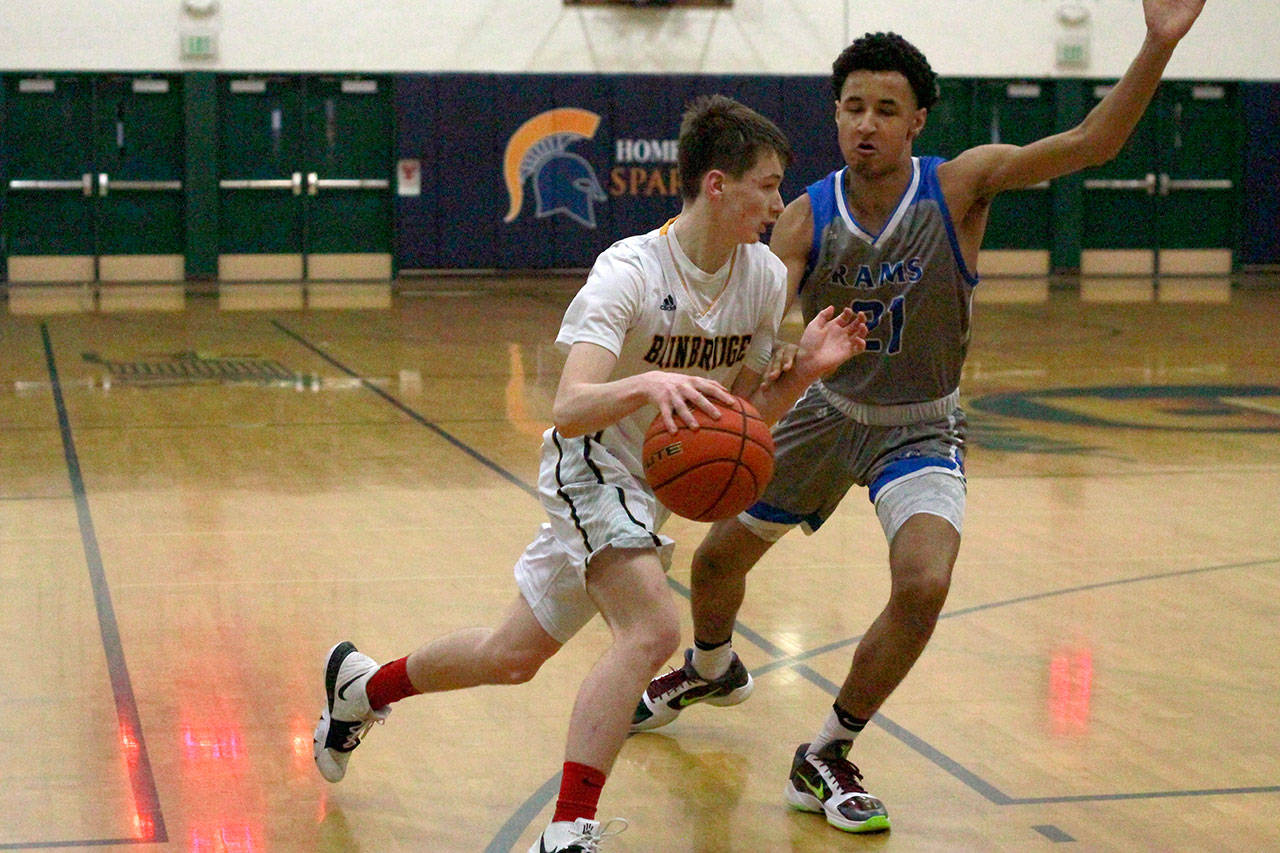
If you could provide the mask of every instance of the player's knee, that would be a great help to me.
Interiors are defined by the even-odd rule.
[[[535,650],[525,649],[507,649],[494,661],[495,683],[513,685],[528,682],[534,677],[547,658]]]
[[[641,631],[633,632],[620,640],[631,646],[633,654],[652,672],[656,673],[679,649],[681,640],[678,619],[672,618],[656,620]]]
[[[946,600],[950,585],[950,571],[938,571],[920,570],[908,574],[894,582],[893,597],[898,605],[897,609],[908,619],[930,626],[935,622]]]
[[[681,639],[678,622],[673,620],[668,624],[664,624],[655,628],[651,635],[650,642],[646,644],[646,660],[653,672],[657,672],[677,651],[680,647]]]
[[[695,552],[692,563],[692,569],[700,578],[713,581],[732,580],[745,575],[751,567],[751,562],[742,558],[735,549],[723,544],[704,541]]]

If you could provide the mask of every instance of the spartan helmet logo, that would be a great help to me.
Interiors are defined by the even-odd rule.
[[[600,122],[599,115],[578,108],[558,108],[541,113],[527,121],[509,138],[504,157],[504,177],[510,198],[510,207],[503,221],[511,222],[518,216],[523,204],[523,189],[526,181],[532,177],[536,206],[535,216],[541,219],[561,212],[587,228],[596,228],[593,203],[606,201],[607,197],[589,163],[581,156],[566,149],[573,143],[593,136]]]

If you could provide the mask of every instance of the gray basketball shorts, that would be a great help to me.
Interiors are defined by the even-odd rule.
[[[539,498],[549,518],[515,564],[514,572],[518,587],[542,627],[560,643],[566,642],[598,612],[586,589],[586,571],[591,558],[605,548],[654,548],[664,570],[669,569],[674,541],[656,532],[670,514],[656,499],[649,487],[632,473],[602,445],[590,436],[567,439],[550,429],[544,435],[539,481]]]
[[[774,474],[759,501],[737,518],[765,541],[776,541],[797,524],[810,535],[828,519],[853,485],[865,486],[889,542],[909,516],[922,512],[945,517],[959,532],[962,528],[966,486],[962,462],[967,421],[959,407],[944,417],[897,426],[872,426],[858,422],[833,406],[812,386],[773,430],[776,449]]]

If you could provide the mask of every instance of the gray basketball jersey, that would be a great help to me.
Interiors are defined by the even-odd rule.
[[[844,190],[844,168],[807,187],[813,213],[814,231],[807,270],[798,293],[806,323],[828,304],[865,312],[870,329],[865,353],[847,361],[823,382],[825,387],[850,400],[875,406],[914,403],[945,397],[957,388],[970,337],[971,292],[978,280],[964,265],[950,216],[935,173],[941,157],[915,157],[912,162],[912,179],[897,207],[880,234],[872,234],[858,224],[849,213]]]

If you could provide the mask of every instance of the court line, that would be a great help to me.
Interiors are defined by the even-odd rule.
[[[1280,792],[1280,785],[1175,791],[1077,795],[1021,798],[1006,794],[909,730],[878,712],[872,722],[995,805],[1021,805],[1253,793]],[[1020,603],[1107,587],[1229,569],[1277,563],[1280,559],[1266,559],[1250,562],[1175,571],[1100,582],[1059,590],[1053,590],[961,609],[940,615],[938,619],[951,618]],[[747,626],[737,623],[735,631],[777,659],[751,671],[760,675],[789,665],[805,678],[833,696],[838,695],[839,687],[799,662],[858,642],[862,635],[834,642],[793,656],[784,656],[781,649]],[[485,853],[510,850],[521,833],[554,797],[560,776],[557,772],[523,802],[498,831],[485,849]],[[457,447],[536,498],[536,490],[426,419],[377,386],[365,383],[366,387],[415,420],[439,434]],[[360,375],[273,319],[272,324],[334,366],[354,377]],[[690,596],[689,588],[668,577],[668,584],[686,599]]]
[[[69,841],[71,840],[43,842],[30,842],[0,843],[0,850],[43,849],[78,847],[103,847],[107,846],[149,843],[164,843],[168,838],[154,839],[123,838],[119,839],[98,839]]]
[[[1126,793],[1065,795],[1037,797],[1013,797],[1003,792],[881,712],[877,712],[871,721],[993,803],[999,805],[1045,804],[1251,793],[1280,793],[1280,785]],[[1067,595],[1142,582],[1184,577],[1206,573],[1276,564],[1280,563],[1278,558],[1273,558],[1133,576],[1026,595],[941,613],[938,620],[958,617],[1003,607]],[[766,664],[750,668],[754,675],[763,675],[780,668],[792,668],[804,678],[834,697],[840,693],[838,686],[801,662],[857,643],[863,636],[859,635],[837,641],[794,655],[782,656]],[[669,580],[686,598],[690,594],[686,587]],[[760,647],[768,651],[775,647],[770,645]]]
[[[361,375],[277,320],[273,319],[269,322],[279,330],[330,364],[353,378],[358,379],[362,386],[381,397],[388,403],[412,419],[433,432],[473,459],[532,496],[537,498],[537,490],[527,484],[522,480],[431,421]]]
[[[161,843],[169,841],[119,631],[92,519],[47,325],[43,322],[40,328],[71,488],[74,499],[115,705],[136,812],[143,834],[136,838],[107,840],[7,843],[0,844],[0,849],[32,849],[40,847],[101,846],[117,844]]]

